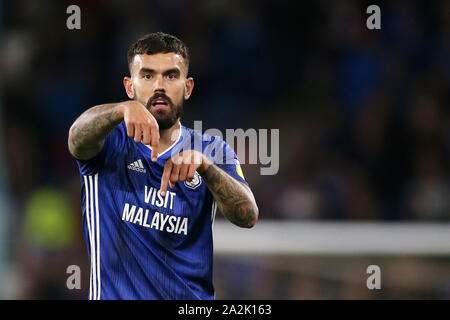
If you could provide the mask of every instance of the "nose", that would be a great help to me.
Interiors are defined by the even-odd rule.
[[[154,82],[154,91],[155,93],[160,92],[165,92],[165,88],[163,78],[161,76],[157,76]]]

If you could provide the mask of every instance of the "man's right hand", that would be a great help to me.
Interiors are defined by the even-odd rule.
[[[156,120],[146,107],[137,101],[130,100],[125,102],[105,104],[92,107],[79,116],[72,125],[69,131],[68,147],[73,156],[78,159],[86,161],[96,156],[102,149],[106,136],[119,124],[124,121],[127,128],[127,135],[133,138],[137,143],[142,142],[151,146],[152,150],[152,161],[156,161],[158,156],[159,136],[159,127]]]
[[[147,108],[138,101],[130,100],[120,104],[120,108],[123,113],[123,117],[127,130],[127,135],[137,143],[141,142],[147,145],[150,145],[152,150],[152,154],[151,161],[157,161],[160,134],[159,136],[159,127],[157,122],[153,115],[147,110]]]

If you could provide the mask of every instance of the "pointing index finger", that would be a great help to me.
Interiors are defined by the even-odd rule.
[[[160,136],[159,133],[159,129],[157,125],[152,125],[151,128],[151,141],[150,145],[152,149],[152,154],[151,159],[153,162],[157,160],[158,156],[159,140]]]
[[[172,170],[173,165],[171,159],[169,158],[166,162],[164,168],[163,174],[161,180],[161,185],[160,192],[162,196],[165,196],[167,189],[169,181],[169,180]]]

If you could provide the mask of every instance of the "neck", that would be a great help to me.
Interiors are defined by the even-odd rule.
[[[177,120],[173,126],[169,128],[164,130],[160,130],[159,149],[159,153],[163,152],[169,147],[178,139],[179,135],[180,134],[178,130],[181,130],[181,126],[180,121],[178,118]]]

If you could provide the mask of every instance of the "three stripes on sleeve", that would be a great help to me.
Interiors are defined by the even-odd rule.
[[[90,258],[90,281],[89,300],[100,300],[101,294],[101,285],[100,262],[100,240],[99,217],[98,194],[98,173],[93,176],[83,176],[84,180],[86,199],[85,203],[86,207],[86,216],[85,218],[87,222],[89,236]]]

